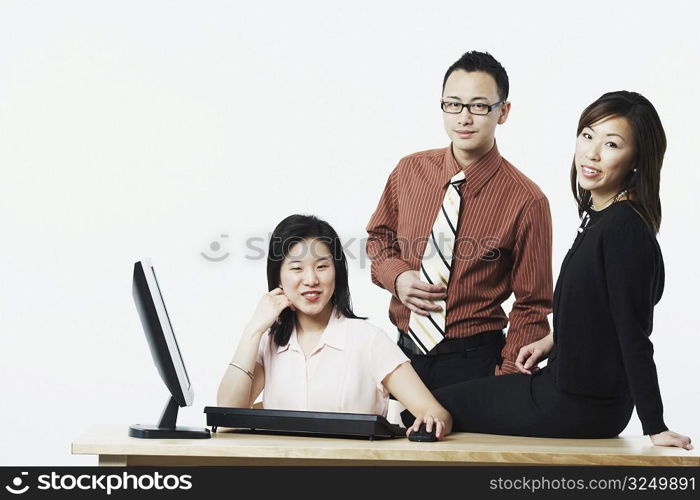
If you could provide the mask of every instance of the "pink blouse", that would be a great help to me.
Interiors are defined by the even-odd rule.
[[[334,309],[327,326],[318,344],[307,359],[298,343],[296,328],[293,329],[289,343],[278,348],[268,332],[262,337],[256,361],[263,366],[265,371],[265,382],[263,394],[263,407],[267,409],[278,409],[378,414],[383,416],[387,414],[389,394],[381,382],[385,377],[408,359],[386,333],[365,320],[345,318]]]

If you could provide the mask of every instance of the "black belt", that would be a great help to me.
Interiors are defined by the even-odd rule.
[[[474,349],[482,345],[506,341],[503,330],[496,330],[486,331],[463,338],[449,339],[446,338],[439,343],[430,351],[426,354],[423,353],[408,335],[399,330],[399,339],[397,343],[402,349],[413,354],[432,356],[463,352]]]

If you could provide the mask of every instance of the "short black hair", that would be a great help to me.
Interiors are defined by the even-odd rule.
[[[494,57],[487,52],[470,51],[465,53],[454,63],[449,67],[444,77],[442,88],[444,90],[447,79],[455,70],[463,70],[467,72],[484,72],[491,75],[495,80],[499,97],[502,101],[506,101],[509,93],[509,80],[505,68]]]
[[[331,299],[338,312],[347,318],[368,319],[355,314],[352,307],[349,287],[347,259],[343,249],[342,243],[337,233],[329,223],[312,215],[293,214],[287,217],[277,225],[271,236],[267,260],[268,291],[279,287],[281,267],[284,259],[295,244],[310,238],[318,240],[326,244],[332,255],[335,268],[335,291]],[[280,315],[277,322],[271,326],[270,332],[277,346],[284,346],[289,342],[297,314],[289,308],[285,308]]]

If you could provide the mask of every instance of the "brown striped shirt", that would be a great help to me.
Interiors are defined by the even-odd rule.
[[[481,158],[463,169],[467,180],[460,187],[461,207],[446,303],[446,338],[460,338],[486,331],[504,328],[510,322],[506,343],[502,353],[503,363],[497,373],[517,373],[514,363],[520,348],[549,334],[547,316],[551,311],[552,295],[551,246],[551,218],[548,201],[537,185],[502,157],[495,144],[493,148]],[[414,153],[402,159],[390,175],[376,210],[368,224],[367,254],[371,260],[371,276],[374,283],[392,293],[389,314],[390,319],[403,333],[408,329],[410,310],[396,297],[395,280],[403,271],[419,269],[430,232],[443,200],[447,183],[461,168],[453,156],[451,147]],[[508,318],[501,305],[513,292],[516,296]]]

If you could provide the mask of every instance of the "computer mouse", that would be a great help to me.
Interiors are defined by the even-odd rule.
[[[418,431],[411,431],[408,436],[409,441],[424,442],[433,442],[437,440],[435,433],[436,429],[434,425],[433,425],[431,433],[426,430],[426,426],[423,422],[420,426]]]

